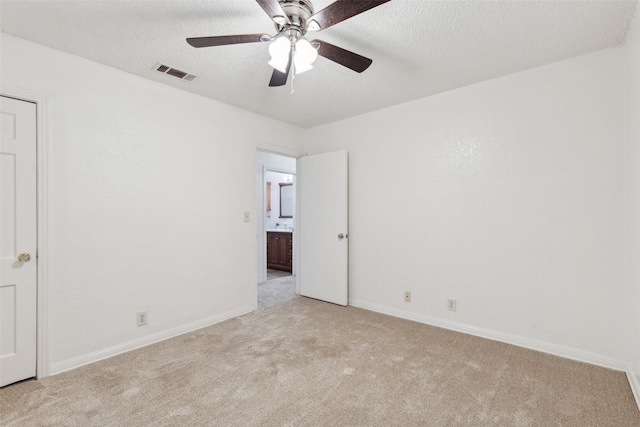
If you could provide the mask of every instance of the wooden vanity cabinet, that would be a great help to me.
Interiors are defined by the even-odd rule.
[[[293,238],[293,232],[275,232],[269,231],[267,234],[267,268],[290,272],[292,272]]]

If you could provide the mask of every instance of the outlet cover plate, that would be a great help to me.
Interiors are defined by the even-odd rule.
[[[144,312],[138,312],[137,315],[137,326],[142,326],[147,325],[148,319],[147,311],[142,311]]]

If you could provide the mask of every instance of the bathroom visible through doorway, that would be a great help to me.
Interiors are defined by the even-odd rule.
[[[258,151],[256,156],[257,162],[257,235],[258,239],[257,252],[257,264],[258,308],[262,307],[266,304],[270,306],[281,300],[289,299],[296,294],[294,247],[296,223],[295,211],[296,207],[295,196],[296,159],[278,154]]]

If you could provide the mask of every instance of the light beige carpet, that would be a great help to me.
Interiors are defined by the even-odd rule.
[[[293,298],[296,297],[295,288],[295,278],[290,275],[284,277],[273,279],[258,285],[258,309],[266,308],[276,305]]]
[[[640,426],[640,416],[624,373],[614,371],[350,307],[345,308],[296,296],[281,304],[43,380],[19,383],[0,390],[1,426],[552,426]]]

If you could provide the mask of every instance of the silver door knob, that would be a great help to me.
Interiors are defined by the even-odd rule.
[[[340,233],[338,236],[338,237],[341,241],[345,236],[343,233]]]
[[[28,253],[23,253],[18,256],[18,260],[23,263],[28,262],[31,260],[31,255]]]

